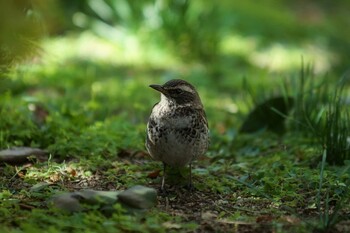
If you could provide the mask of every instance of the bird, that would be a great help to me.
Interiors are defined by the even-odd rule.
[[[148,86],[161,93],[160,101],[153,106],[147,125],[147,134],[145,146],[151,157],[155,160],[163,161],[163,173],[161,186],[161,190],[164,191],[166,166],[177,167],[183,167],[189,165],[190,170],[189,187],[192,191],[192,162],[207,151],[209,144],[209,129],[205,111],[199,95],[194,86],[182,79],[173,79],[162,85],[154,84]]]

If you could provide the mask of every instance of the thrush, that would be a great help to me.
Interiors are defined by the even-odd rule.
[[[152,158],[163,162],[163,175],[162,179],[161,190],[164,190],[166,166],[179,167],[183,167],[189,164],[190,170],[189,185],[192,189],[192,162],[207,151],[209,142],[209,134],[208,125],[205,112],[200,98],[194,86],[183,80],[179,79],[175,79],[169,81],[162,85],[149,85],[161,94],[160,102],[156,103],[153,108],[147,126],[147,130],[146,147],[149,153]]]

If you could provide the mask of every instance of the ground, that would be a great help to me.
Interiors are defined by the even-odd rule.
[[[15,165],[0,164],[0,232],[37,232],[41,230],[48,232],[332,232],[349,232],[349,177],[350,165],[346,159],[342,165],[332,165],[325,147],[311,130],[304,125],[298,128],[286,117],[285,124],[286,130],[275,133],[265,129],[250,133],[239,132],[240,127],[255,104],[272,95],[280,96],[283,91],[275,89],[279,82],[263,70],[240,71],[250,77],[259,77],[259,81],[250,83],[252,92],[248,94],[240,87],[243,82],[249,86],[245,78],[229,68],[219,78],[210,76],[205,67],[197,64],[180,64],[176,61],[168,61],[167,67],[163,64],[156,66],[151,62],[144,64],[118,64],[105,58],[101,60],[93,60],[93,52],[89,46],[88,56],[74,57],[71,45],[80,44],[83,48],[86,41],[79,36],[79,41],[66,38],[48,42],[50,57],[40,56],[14,68],[5,79],[1,79],[0,91],[0,145],[2,149],[18,146],[40,148],[48,152],[49,158]],[[160,98],[147,85],[158,83],[180,76],[196,86],[201,96],[206,110],[210,128],[211,142],[208,152],[193,163],[194,191],[183,188],[189,175],[187,169],[169,177],[166,195],[159,191],[157,204],[154,208],[131,214],[117,204],[113,206],[114,214],[106,216],[96,206],[90,206],[86,212],[68,213],[50,207],[49,200],[56,194],[84,189],[105,190],[123,190],[139,184],[159,190],[162,173],[162,163],[151,159],[144,148],[146,122],[152,107]],[[317,100],[307,104],[317,107]],[[324,110],[313,115],[322,116]],[[87,41],[97,40],[87,36]],[[53,56],[58,50],[60,57]],[[171,178],[179,183],[172,183]]]
[[[181,231],[188,232],[193,230],[199,232],[307,232],[314,227],[320,214],[315,205],[317,189],[310,187],[301,187],[305,185],[313,185],[303,183],[302,179],[306,179],[311,183],[310,169],[302,168],[293,176],[301,176],[297,179],[291,178],[278,179],[280,183],[271,184],[267,187],[275,190],[266,191],[265,185],[252,187],[253,183],[259,183],[254,178],[253,170],[260,172],[257,163],[249,165],[247,161],[236,162],[231,171],[223,168],[221,162],[216,162],[207,157],[202,157],[195,165],[194,171],[195,175],[194,179],[195,189],[191,191],[181,185],[167,185],[166,193],[160,192],[161,163],[152,161],[144,151],[130,152],[124,150],[117,159],[102,167],[97,167],[95,171],[86,171],[90,166],[83,165],[77,166],[78,160],[52,162],[49,166],[46,162],[35,164],[27,164],[21,167],[17,167],[17,174],[11,177],[2,177],[3,187],[12,192],[11,198],[4,198],[3,201],[18,200],[6,206],[13,208],[10,212],[18,216],[23,216],[21,221],[17,218],[12,218],[10,214],[1,220],[9,227],[23,227],[24,222],[35,221],[30,212],[38,208],[46,212],[51,212],[47,208],[47,200],[54,193],[65,191],[75,191],[83,189],[108,190],[121,190],[136,184],[140,184],[155,188],[158,192],[158,201],[157,206],[137,216],[130,222],[143,225],[143,230],[148,231],[150,227],[146,221],[148,214],[153,218],[157,218],[164,213],[167,217],[163,219],[158,219],[161,228],[153,228],[157,231]],[[254,158],[263,164],[265,160],[274,160],[272,167],[279,166],[276,171],[265,172],[265,176],[273,182],[274,175],[284,170],[289,170],[288,173],[293,173],[293,168],[286,163],[286,167],[282,168],[282,161],[289,158],[277,155],[271,147],[262,158]],[[31,191],[33,180],[42,180],[50,184],[39,191]],[[340,222],[327,232],[345,232],[346,224]],[[238,167],[244,167],[252,173],[252,177],[248,177],[243,182],[241,171]],[[349,215],[349,207],[345,207],[338,213],[342,216]],[[120,230],[138,231],[138,228],[127,226],[121,226]],[[2,174],[12,174],[7,170],[13,170],[13,167],[1,167]],[[296,184],[297,190],[285,190],[285,186]],[[47,171],[51,169],[52,171],[41,177],[36,176],[38,172]],[[334,211],[336,200],[329,203],[330,212]],[[104,221],[109,221],[107,217],[103,217]],[[306,172],[306,174],[296,174],[300,172]],[[208,174],[202,172],[208,169]],[[230,180],[229,176],[236,176]],[[80,213],[84,215],[88,213]]]

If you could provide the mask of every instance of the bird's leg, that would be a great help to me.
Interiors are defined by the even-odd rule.
[[[190,173],[189,178],[189,182],[188,187],[190,191],[193,191],[192,180],[192,163],[189,164]]]
[[[163,174],[162,178],[161,191],[163,191],[164,193],[165,189],[164,190],[165,183],[165,177],[166,167],[166,163],[163,162]]]

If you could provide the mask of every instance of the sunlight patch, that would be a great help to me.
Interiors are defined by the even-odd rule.
[[[262,68],[266,68],[272,71],[284,71],[298,69],[300,66],[302,60],[307,62],[313,64],[315,74],[321,74],[327,72],[331,67],[332,61],[333,59],[331,54],[327,51],[315,45],[309,44],[302,47],[295,47],[286,45],[279,43],[274,43],[273,45],[263,50],[252,53],[249,60],[255,65]]]
[[[163,49],[150,44],[145,43],[139,39],[136,35],[128,34],[125,30],[113,28],[110,32],[109,39],[105,39],[95,35],[88,31],[84,32],[79,35],[70,35],[62,37],[48,39],[43,41],[43,48],[44,52],[41,58],[41,63],[61,63],[71,59],[80,60],[84,60],[108,64],[123,65],[155,65],[158,67],[171,67],[178,66],[178,61]],[[99,28],[101,33],[108,31],[107,28],[102,29],[100,24]]]

